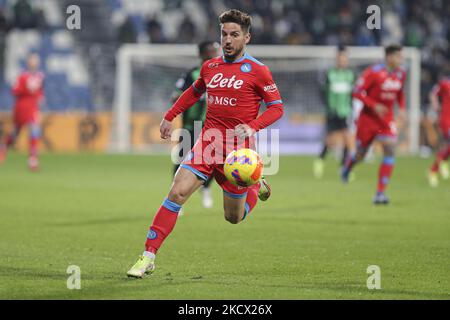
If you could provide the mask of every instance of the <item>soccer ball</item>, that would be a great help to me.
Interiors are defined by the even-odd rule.
[[[258,153],[251,149],[243,148],[244,149],[235,150],[229,153],[225,160],[224,169],[224,173],[227,179],[233,184],[237,186],[246,187],[256,184],[259,180],[262,174],[263,170],[263,163]]]

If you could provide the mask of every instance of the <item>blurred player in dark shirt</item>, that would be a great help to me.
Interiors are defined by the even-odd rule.
[[[324,171],[324,160],[328,152],[329,148],[338,144],[342,147],[342,160],[341,164],[343,164],[347,156],[351,141],[348,129],[348,122],[352,112],[352,90],[355,80],[355,76],[352,70],[348,68],[348,55],[345,47],[339,46],[337,51],[336,60],[336,66],[327,71],[324,92],[326,102],[326,135],[323,147],[318,158],[314,162],[313,172],[316,178],[322,178]]]
[[[220,55],[220,46],[217,42],[211,41],[204,41],[198,45],[198,51],[201,63],[184,74],[176,81],[176,89],[172,96],[172,105],[180,97],[182,93],[190,87],[199,77],[201,68],[204,62],[215,57]],[[203,95],[193,106],[182,113],[182,127],[189,132],[190,140],[189,150],[193,147],[197,138],[194,133],[194,127],[196,123],[202,129],[205,118],[207,106],[206,99],[206,95]],[[202,187],[202,203],[205,208],[211,208],[213,205],[213,201],[210,188],[210,184],[213,179],[208,179]],[[179,164],[175,164],[174,169],[174,176],[179,167]],[[180,149],[180,159],[184,158],[183,149]],[[180,136],[180,142],[183,140]]]

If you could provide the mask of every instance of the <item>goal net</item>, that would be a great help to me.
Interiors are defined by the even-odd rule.
[[[170,98],[177,80],[181,74],[200,63],[195,45],[173,45],[125,44],[117,52],[115,96],[113,112],[113,127],[109,151],[114,152],[167,152],[171,145],[159,138],[159,124],[165,111],[170,107]],[[285,108],[285,113],[282,119],[272,126],[279,129],[279,150],[281,154],[313,154],[319,151],[324,133],[324,122],[325,106],[321,91],[326,70],[335,65],[336,46],[307,46],[253,45],[248,47],[248,53],[269,66],[282,97]],[[400,131],[399,142],[400,152],[414,154],[418,151],[419,140],[420,80],[420,52],[414,48],[404,48],[405,64],[408,76],[405,89],[409,119],[406,128]],[[356,76],[369,65],[383,61],[384,51],[382,47],[348,47],[350,68],[354,70]]]

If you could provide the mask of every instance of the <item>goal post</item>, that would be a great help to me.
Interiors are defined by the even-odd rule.
[[[109,151],[121,153],[137,151],[156,152],[162,148],[155,148],[156,143],[148,142],[146,146],[136,147],[132,142],[132,115],[149,113],[161,116],[170,105],[170,94],[174,88],[176,79],[184,72],[199,64],[196,45],[164,44],[125,44],[120,47],[116,55],[116,72],[112,130]],[[324,103],[320,96],[320,77],[335,63],[336,47],[332,46],[253,45],[247,47],[248,53],[269,66],[282,95],[288,119],[320,119],[324,113]],[[407,100],[408,120],[408,128],[405,151],[410,154],[417,154],[419,147],[420,100],[420,51],[415,48],[406,47],[403,49],[407,74],[405,90]],[[281,148],[281,153],[315,153],[317,148],[317,126],[310,128],[314,139],[309,133],[301,134],[306,127],[299,125],[297,131],[294,126],[288,130],[289,136],[282,137],[284,132],[280,132],[280,142],[285,142],[286,148]],[[348,51],[350,68],[358,75],[365,67],[384,60],[384,47],[362,47],[348,46]],[[297,145],[295,138],[298,134]]]

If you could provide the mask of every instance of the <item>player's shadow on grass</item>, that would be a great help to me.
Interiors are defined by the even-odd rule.
[[[230,281],[216,280],[206,277],[200,277],[192,275],[181,276],[166,274],[148,276],[143,279],[132,279],[116,272],[102,273],[83,274],[82,281],[106,281],[99,285],[83,285],[83,290],[65,290],[65,285],[68,275],[64,273],[52,273],[30,268],[20,268],[0,266],[3,273],[15,275],[19,280],[51,280],[62,281],[63,284],[60,289],[55,289],[49,292],[40,291],[29,295],[25,294],[20,298],[27,299],[31,298],[36,299],[126,299],[130,297],[137,300],[136,295],[142,294],[142,299],[158,299],[158,289],[164,290],[169,287],[186,285],[190,287],[194,286],[215,285],[221,288],[227,287],[232,291],[236,290],[233,286],[242,286],[241,282],[230,283]],[[271,284],[249,283],[256,293],[258,288],[287,289],[295,289],[299,292],[297,298],[292,298],[292,292],[285,296],[266,297],[262,299],[321,299],[321,291],[330,291],[336,292],[335,298],[329,298],[329,292],[326,295],[326,300],[333,299],[373,299],[377,300],[384,299],[448,299],[450,295],[443,293],[427,292],[399,289],[368,290],[365,286],[355,282],[338,283],[318,282],[294,284]],[[245,299],[261,299],[260,295],[247,293]],[[312,298],[310,294],[311,290],[318,290],[317,295]],[[227,298],[213,295],[207,298],[216,299],[225,299]],[[115,293],[120,292],[120,296],[104,294],[109,291]]]
[[[449,299],[450,295],[445,293],[425,292],[400,289],[390,289],[370,290],[359,283],[349,283],[341,284],[320,282],[322,283],[302,283],[297,285],[293,284],[250,284],[257,292],[259,288],[271,288],[278,289],[282,288],[289,289],[298,289],[299,293],[298,299],[320,299],[320,292],[317,293],[317,297],[306,297],[301,295],[303,290],[315,290],[336,291],[336,299],[374,299],[379,300],[384,299],[386,300],[401,299],[405,298],[398,295],[412,296],[410,298],[406,297],[406,299]],[[218,285],[222,287],[230,287],[230,282],[224,281],[212,281],[205,279],[196,280],[192,278],[184,280],[175,277],[164,283],[159,280],[158,283],[153,283],[152,287],[155,291],[159,287],[188,284],[191,285]],[[293,299],[281,296],[277,298],[269,297],[272,299]],[[259,298],[249,296],[243,299],[250,299]],[[144,279],[138,281],[151,281],[151,279]],[[222,299],[219,297],[214,297],[211,299]],[[367,294],[370,294],[374,297],[367,297]],[[347,296],[353,294],[353,298]],[[342,294],[346,296],[341,298]],[[237,283],[235,285],[242,285]],[[326,298],[328,301],[330,298]]]
[[[132,221],[137,222],[147,220],[147,217],[141,215],[139,216],[131,216],[111,218],[97,219],[87,220],[68,222],[63,222],[53,223],[49,224],[49,226],[60,227],[71,227],[90,226],[110,224],[123,223]]]
[[[67,280],[68,275],[64,273],[58,273],[29,268],[21,268],[8,266],[0,266],[1,271],[0,276],[3,274],[8,275],[14,275],[14,278],[19,278],[23,280]]]
[[[15,267],[0,265],[0,276],[7,275],[14,275],[14,278],[19,278],[23,280],[61,280],[65,283],[70,274],[65,273],[63,268],[63,272],[60,270],[56,272],[54,270],[52,271],[45,270],[45,271],[36,268],[24,267]],[[107,274],[87,273],[82,273],[82,280],[96,280],[100,279],[107,280],[112,280],[117,279],[116,273],[111,272]]]
[[[336,225],[357,226],[392,226],[397,224],[391,221],[369,220],[358,220],[340,219],[318,218],[299,217],[298,222],[310,223],[319,224]]]

